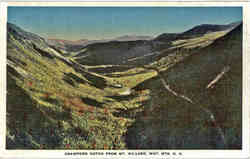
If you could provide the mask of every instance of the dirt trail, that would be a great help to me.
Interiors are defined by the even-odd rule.
[[[196,102],[188,97],[182,94],[177,93],[177,92],[170,88],[170,87],[165,80],[161,73],[161,71],[160,73],[157,69],[153,69],[156,70],[161,81],[164,86],[165,89],[174,95],[192,104],[195,104],[200,106],[199,108],[209,116],[209,118],[214,125],[215,125],[217,130],[221,137],[224,143],[225,148],[227,144],[226,141],[225,136],[222,129],[217,122],[213,113],[208,109],[204,107],[203,108],[199,102]],[[229,68],[227,67],[225,67],[222,72],[222,73],[219,74],[210,84],[214,81],[216,82],[217,81],[222,77],[225,72],[229,71]]]

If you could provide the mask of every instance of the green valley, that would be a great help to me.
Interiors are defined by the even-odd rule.
[[[67,46],[55,40],[49,44],[48,40],[27,31],[13,24],[8,23],[7,55],[7,130],[6,141],[7,149],[104,149],[108,150],[121,149],[241,149],[242,131],[241,119],[242,115],[242,23],[237,23],[226,25],[199,25],[185,32],[176,34],[162,34],[155,38],[149,37],[132,37],[126,36],[118,40],[102,41],[85,44],[72,42]]]

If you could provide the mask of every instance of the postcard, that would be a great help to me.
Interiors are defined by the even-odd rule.
[[[1,149],[0,158],[137,158],[238,158],[249,158],[249,105],[250,88],[249,83],[250,71],[248,65],[250,61],[249,52],[249,2],[114,2],[28,2],[1,2],[1,100]]]

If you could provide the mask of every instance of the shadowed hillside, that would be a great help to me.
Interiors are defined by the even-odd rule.
[[[162,75],[155,78],[151,79],[142,83],[134,89],[138,91],[148,89],[150,90],[151,100],[148,104],[144,106],[145,110],[141,113],[137,114],[136,121],[129,129],[126,138],[129,148],[133,149],[137,147],[149,149],[174,149],[178,148],[187,149],[209,149],[216,148],[223,149],[227,148],[232,149],[241,149],[242,139],[241,133],[242,129],[241,121],[242,115],[242,103],[241,99],[242,95],[242,24],[229,33],[222,37],[216,40],[210,45],[182,61],[166,71],[159,73]],[[172,90],[179,94],[175,94],[164,88],[161,78],[163,78]],[[225,140],[225,142],[218,131],[218,127],[222,129]],[[212,113],[215,118],[215,122],[211,121],[209,117]],[[193,104],[186,100],[188,98],[192,100]],[[207,114],[206,110],[210,110],[211,114]]]

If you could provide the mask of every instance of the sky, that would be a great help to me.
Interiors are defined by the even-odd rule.
[[[8,7],[8,22],[15,24],[27,31],[38,34],[45,38],[53,38],[69,40],[90,39],[88,40],[113,38],[115,37],[127,35],[137,35],[156,36],[162,33],[174,33],[183,32],[199,24],[227,24],[242,20],[242,7]]]

